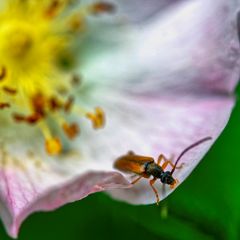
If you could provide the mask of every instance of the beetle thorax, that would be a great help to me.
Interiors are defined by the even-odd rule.
[[[160,168],[162,167],[153,162],[149,163],[146,166],[145,171],[147,175],[152,176],[157,178],[161,178],[162,175],[164,171],[162,170],[164,169]]]

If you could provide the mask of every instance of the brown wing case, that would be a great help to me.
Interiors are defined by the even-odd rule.
[[[154,159],[150,157],[141,156],[132,154],[127,154],[129,155],[125,155],[117,159],[114,164],[114,167],[119,170],[125,172],[140,174],[146,173],[145,172],[145,164],[148,163],[154,162]]]

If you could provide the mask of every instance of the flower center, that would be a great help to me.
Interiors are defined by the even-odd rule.
[[[8,55],[14,59],[12,60],[19,60],[25,56],[29,51],[31,48],[33,40],[31,34],[23,30],[15,29],[13,31],[9,32],[10,33],[5,36],[5,39],[8,39],[4,48],[7,53],[8,50]]]
[[[67,0],[37,1],[23,0],[8,0],[5,5],[0,8],[0,50],[1,54],[0,63],[0,109],[3,110],[9,107],[10,111],[6,111],[10,118],[17,124],[23,123],[36,127],[41,131],[45,139],[45,149],[51,155],[55,155],[61,153],[62,149],[62,142],[60,138],[52,133],[49,123],[49,117],[54,120],[70,140],[74,139],[78,134],[80,130],[77,122],[69,122],[66,120],[70,114],[84,117],[92,122],[93,128],[97,129],[104,127],[104,111],[99,107],[95,108],[95,112],[91,112],[74,104],[75,97],[72,90],[80,80],[80,77],[74,74],[73,64],[76,57],[72,50],[78,42],[76,37],[82,36],[87,29],[87,19],[89,15],[95,15],[112,12],[113,8],[111,4],[104,2],[100,2],[77,8],[71,6],[71,1]],[[4,110],[0,113],[5,114]]]

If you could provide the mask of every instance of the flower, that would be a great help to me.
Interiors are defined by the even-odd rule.
[[[92,3],[66,0],[39,1],[35,0],[7,0],[1,4],[0,46],[1,50],[0,74],[1,94],[0,104],[1,110],[1,123],[0,200],[0,215],[9,234],[16,238],[21,222],[34,211],[55,209],[66,203],[81,199],[92,193],[107,190],[116,198],[137,204],[146,204],[156,202],[155,197],[147,181],[131,186],[129,176],[114,169],[113,164],[116,159],[130,150],[140,154],[157,158],[161,152],[168,157],[179,154],[184,148],[203,137],[210,136],[215,140],[226,125],[234,104],[232,93],[239,77],[239,44],[237,36],[237,17],[238,1],[232,0],[227,2],[223,0],[212,1],[204,0],[191,1],[125,0]],[[180,183],[188,176],[214,141],[199,146],[186,154],[182,160],[185,164],[183,168],[175,172]],[[157,185],[162,200],[172,191],[169,187],[163,191],[161,185]]]

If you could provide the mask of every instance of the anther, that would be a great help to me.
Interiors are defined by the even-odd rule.
[[[47,18],[48,17],[51,18],[55,17],[55,14],[56,16],[58,10],[60,6],[60,1],[58,0],[53,0],[47,10],[45,14]]]
[[[73,87],[78,86],[81,84],[81,80],[82,80],[80,76],[75,74],[72,76],[71,83]]]
[[[6,86],[4,88],[3,86],[3,91],[4,91],[8,94],[12,95],[16,95],[17,94],[17,90]]]
[[[0,109],[3,109],[11,107],[10,106],[10,104],[8,103],[0,103]]]
[[[17,113],[13,113],[12,118],[13,116],[13,119],[17,122],[25,122],[26,121],[26,117],[22,115]]]
[[[76,124],[78,123],[73,123],[69,125],[70,124],[64,123],[63,125],[63,129],[65,133],[68,137],[68,138],[72,140],[73,139],[79,134],[80,130],[78,125]]]
[[[1,68],[0,77],[0,81],[4,80],[6,77],[7,73],[7,69],[4,67]]]
[[[72,32],[82,32],[84,31],[86,26],[86,22],[83,16],[80,15],[82,14],[76,14],[72,15],[69,21],[69,27]]]
[[[49,101],[50,109],[50,110],[55,111],[60,110],[63,106],[63,105],[56,97],[52,97],[52,99],[51,97]]]
[[[115,7],[112,3],[104,2],[99,2],[97,3],[96,3],[90,6],[90,12],[93,14],[110,13],[111,13],[115,11]]]
[[[74,102],[74,98],[70,96],[64,105],[64,110],[66,113],[70,112]]]
[[[49,138],[51,139],[46,139],[45,144],[45,148],[48,154],[51,155],[56,155],[60,154],[62,150],[62,146],[61,142],[59,138]]]
[[[37,113],[33,113],[32,115],[26,116],[16,113],[15,113],[12,115],[14,120],[17,122],[25,122],[32,125],[32,124],[36,124],[41,118],[42,120],[42,115],[41,115]]]
[[[44,96],[40,93],[36,95],[32,98],[32,105],[35,113],[37,113],[42,116],[45,116],[45,108],[46,102]]]
[[[88,113],[87,112],[86,117],[92,121],[92,125],[94,129],[96,129],[103,128],[105,124],[105,115],[103,111],[100,107],[96,107],[95,109],[95,113]]]
[[[38,114],[39,113],[35,113],[31,115],[26,118],[26,122],[30,124],[36,124],[41,118],[42,120],[42,115]]]

